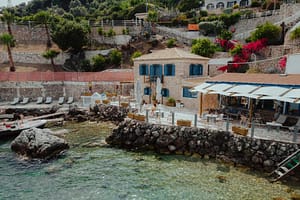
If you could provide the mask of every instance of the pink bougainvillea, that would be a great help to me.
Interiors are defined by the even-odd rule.
[[[233,55],[233,60],[231,64],[232,68],[236,69],[240,67],[243,63],[249,62],[252,54],[254,53],[254,54],[258,52],[265,47],[267,43],[267,39],[263,38],[254,42],[251,42],[243,45],[241,51]],[[218,70],[224,71],[228,70],[228,64],[226,69],[226,66],[219,67]],[[223,44],[226,42],[222,41],[222,45]],[[233,47],[232,49],[234,49]]]
[[[281,70],[284,71],[285,67],[286,69],[287,56],[283,56],[279,61],[279,65]]]

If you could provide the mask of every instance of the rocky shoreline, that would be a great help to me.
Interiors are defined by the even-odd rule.
[[[172,126],[152,124],[134,120],[126,119],[127,115],[130,110],[126,108],[102,104],[93,106],[89,110],[85,109],[81,109],[76,106],[71,106],[64,118],[65,121],[75,121],[79,122],[88,121],[110,121],[118,126],[112,131],[111,135],[106,138],[106,141],[109,145],[130,150],[152,150],[159,153],[168,154],[176,154],[189,155],[198,154],[203,157],[217,158],[246,166],[259,170],[270,172],[276,168],[276,164],[282,161],[288,156],[300,148],[299,144],[276,141],[253,138],[243,136],[220,130],[211,130],[192,127]],[[52,108],[47,111],[39,111],[43,113],[58,111],[56,108]],[[20,110],[11,110],[8,112],[20,112]],[[35,112],[27,110],[28,114]]]
[[[276,164],[280,162],[295,151],[300,148],[300,144],[288,143],[253,138],[236,135],[230,132],[215,130],[211,130],[192,127],[169,126],[152,124],[128,119],[119,124],[119,125],[106,140],[107,143],[113,146],[133,150],[152,150],[159,153],[170,154],[178,154],[189,155],[198,154],[203,157],[217,158],[250,167],[259,170],[270,172],[276,168]]]

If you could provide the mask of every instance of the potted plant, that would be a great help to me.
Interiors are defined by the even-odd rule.
[[[169,97],[166,103],[167,106],[175,107],[176,103],[175,99],[173,97]]]

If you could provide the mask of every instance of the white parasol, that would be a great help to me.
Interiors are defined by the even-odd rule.
[[[161,93],[162,87],[161,80],[158,76],[157,78],[156,85],[156,99],[159,103],[161,99]]]

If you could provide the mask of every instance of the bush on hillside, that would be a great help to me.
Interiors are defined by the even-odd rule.
[[[260,39],[266,38],[267,40],[267,44],[270,45],[276,45],[280,43],[281,33],[281,27],[279,26],[274,25],[269,22],[265,22],[267,23],[257,26],[257,29],[253,32],[252,33],[250,37],[245,40],[248,42],[252,42],[256,41]]]
[[[292,31],[291,30],[290,37],[293,41],[294,40],[299,39],[300,37],[300,27],[297,28]]]
[[[213,43],[207,38],[202,38],[204,39],[197,39],[192,41],[192,53],[194,53],[201,56],[208,57],[212,57],[213,55],[216,51],[216,45]]]

